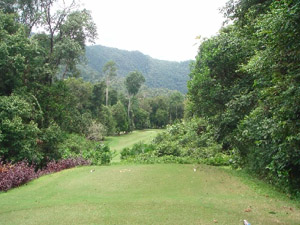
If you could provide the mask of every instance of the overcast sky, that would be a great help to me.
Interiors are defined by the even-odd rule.
[[[196,36],[209,37],[217,33],[221,27],[224,20],[223,16],[218,10],[224,6],[227,0],[97,0],[81,0],[82,5],[90,11],[98,28],[99,38],[96,42],[96,44],[128,50],[137,50],[154,58],[166,60],[182,61],[191,59],[195,59],[197,53]]]

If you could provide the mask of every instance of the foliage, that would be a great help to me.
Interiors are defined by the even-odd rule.
[[[50,126],[45,129],[42,130],[42,134],[39,141],[43,153],[44,159],[44,161],[53,160],[57,160],[61,158],[62,154],[59,150],[58,146],[60,142],[62,142],[64,138],[63,133],[58,125],[54,122],[50,124]]]
[[[33,165],[30,166],[26,161],[22,161],[15,164],[6,163],[8,164],[6,164],[2,161],[0,161],[0,191],[6,191],[14,187],[17,187],[28,182],[33,179],[37,178],[37,173],[36,175],[35,169]]]
[[[98,165],[109,164],[112,158],[112,153],[107,145],[100,143],[101,144],[96,144],[95,148],[91,150],[84,152],[82,152],[83,157],[91,160],[91,163],[94,165]]]
[[[43,74],[45,70],[45,67],[43,67],[43,50],[38,48],[38,43],[35,41],[27,38],[27,36],[23,26],[16,21],[17,19],[16,15],[12,14],[5,14],[0,11],[0,47],[1,51],[0,66],[0,95],[10,95],[14,90],[23,86],[31,87],[35,84],[30,83],[36,79],[37,74]]]
[[[135,156],[146,153],[154,151],[155,148],[154,145],[150,144],[143,144],[141,141],[140,143],[134,144],[132,148],[124,148],[121,152],[121,158],[122,160],[135,157]]]
[[[115,123],[112,112],[111,108],[107,106],[102,106],[100,111],[99,120],[105,127],[107,132],[105,133],[104,134],[104,135],[109,134],[107,135],[111,135],[115,134]]]
[[[79,166],[85,166],[90,165],[90,161],[88,160],[86,160],[81,157],[76,157],[78,158],[74,158],[62,159],[58,161],[54,161],[54,160],[47,163],[46,167],[41,170],[37,171],[37,175],[40,176],[47,174],[58,172],[63,170]]]
[[[38,150],[37,141],[41,132],[36,122],[35,123],[35,118],[39,116],[39,112],[35,109],[34,105],[27,101],[23,98],[19,96],[15,96],[0,96],[0,129],[1,133],[0,146],[0,154],[3,160],[8,160],[13,162],[17,162],[26,159],[31,162],[40,162],[42,155]]]
[[[229,161],[231,157],[229,153],[222,152],[221,146],[216,143],[211,137],[210,132],[212,132],[210,126],[208,126],[206,121],[202,119],[193,119],[189,121],[185,121],[182,123],[178,123],[167,127],[166,131],[158,135],[154,141],[154,143],[156,146],[157,155],[158,157],[169,155],[179,157],[183,157],[191,158],[193,161],[205,163],[212,165],[229,165]]]
[[[94,116],[97,117],[99,117],[99,112],[100,114],[101,107],[105,102],[105,90],[106,86],[104,82],[99,82],[101,83],[96,83],[93,87],[91,99],[91,111],[92,111]]]
[[[116,123],[116,133],[119,134],[122,132],[127,132],[129,131],[129,127],[128,120],[125,108],[123,104],[119,101],[118,102],[118,103],[113,106],[112,107],[112,111],[113,117]]]
[[[63,142],[60,143],[58,147],[60,152],[62,152],[62,158],[67,159],[65,158],[70,158],[78,156],[82,156],[83,152],[91,151],[91,150],[95,149],[97,142],[88,140],[88,139],[84,137],[77,134],[67,134],[66,137]]]
[[[125,83],[126,88],[129,94],[133,96],[137,94],[141,86],[145,81],[145,79],[141,72],[136,71],[132,71],[134,72],[131,72],[126,76]]]
[[[109,96],[109,88],[111,80],[117,76],[117,67],[114,61],[109,61],[103,66],[102,70],[104,74],[106,85],[106,106],[108,106]]]
[[[140,104],[143,109],[149,112],[150,125],[153,127],[160,128],[164,127],[168,124],[171,124],[183,118],[183,108],[184,96],[180,93],[176,91],[172,91],[174,92],[171,92],[167,95],[161,95],[149,98],[144,99]]]
[[[90,161],[93,165],[109,164],[112,158],[113,153],[107,145],[103,144],[100,142],[92,140],[89,140],[77,134],[69,134],[65,140],[61,143],[59,145],[59,150],[63,155],[62,157],[65,159],[77,157],[82,157],[85,159]]]
[[[145,129],[146,128],[150,128],[150,121],[149,117],[150,113],[143,109],[139,107],[135,107],[137,108],[134,108],[134,120],[135,128],[139,130]]]
[[[221,151],[221,146],[212,141],[209,136],[203,131],[208,129],[203,120],[197,120],[196,119],[183,123],[178,123],[173,125],[169,125],[165,131],[157,135],[152,144],[144,144],[142,143],[136,144],[131,148],[124,148],[121,153],[121,159],[128,162],[145,163],[201,163],[218,166],[225,165],[229,165],[232,160],[232,156]]]
[[[87,139],[96,141],[100,141],[104,139],[104,135],[105,136],[107,131],[106,130],[105,126],[100,123],[98,123],[95,121],[94,120],[88,129],[86,133],[86,135]]]
[[[209,39],[204,40],[199,48],[197,60],[191,73],[191,80],[188,85],[188,115],[191,117],[195,115],[205,118],[211,128],[210,136],[222,147],[223,151],[235,152],[235,162],[285,190],[296,195],[300,192],[299,179],[300,170],[299,157],[299,107],[300,103],[299,80],[299,18],[300,7],[298,1],[248,1],[241,0],[237,1],[229,1],[224,11],[228,18],[234,20],[233,24],[220,30],[219,34]]]
[[[118,75],[118,79],[124,78],[129,72],[137,70],[142,72],[146,80],[145,84],[151,88],[166,88],[172,90],[177,90],[185,94],[187,90],[186,84],[188,79],[190,61],[178,62],[174,62],[154,59],[137,51],[130,52],[128,51],[111,48],[99,45],[93,45],[86,48],[87,65],[81,67],[81,75],[86,81],[96,82],[102,79],[99,75],[102,71],[104,66],[108,59],[109,59],[115,62],[118,69],[117,73]]]
[[[145,81],[145,79],[141,72],[135,71],[133,71],[128,74],[125,79],[125,84],[128,94],[128,102],[127,115],[129,122],[129,127],[131,130],[135,128],[134,119],[134,114],[132,109],[132,104],[133,98],[138,92],[140,88]]]
[[[58,172],[62,170],[78,166],[90,165],[90,162],[79,157],[79,158],[62,159],[58,161],[52,161],[48,162],[46,167],[41,170],[36,171],[34,165],[30,165],[25,161],[21,161],[15,164],[7,163],[0,161],[0,191],[6,191],[12,188],[17,187],[43,175],[51,173]]]

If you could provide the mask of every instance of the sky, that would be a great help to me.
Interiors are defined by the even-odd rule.
[[[223,14],[218,11],[226,4],[227,0],[81,0],[81,5],[90,11],[98,29],[98,40],[96,40],[96,44],[132,51],[136,50],[141,52],[154,58],[172,61],[183,61],[195,58],[199,44],[199,40],[195,40],[200,34],[202,38],[211,36],[216,34],[221,27],[224,20]]]

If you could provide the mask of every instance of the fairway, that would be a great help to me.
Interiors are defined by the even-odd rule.
[[[0,194],[0,224],[7,225],[29,224],[34,225],[60,224],[64,225],[71,224],[185,224],[242,224],[242,220],[246,219],[254,225],[285,224],[300,225],[300,210],[291,202],[279,195],[260,193],[244,184],[240,178],[229,174],[225,169],[207,166],[197,166],[196,173],[193,165],[184,165],[167,164],[163,165],[120,165],[97,167],[81,167],[42,177],[22,187]],[[89,172],[94,168],[95,172]]]
[[[105,138],[105,143],[108,144],[111,149],[111,150],[115,150],[117,154],[113,158],[112,162],[119,162],[120,160],[120,153],[122,149],[127,147],[131,147],[136,143],[142,142],[145,143],[150,143],[157,134],[162,132],[164,130],[162,129],[149,129],[145,130],[140,130],[134,131],[128,134],[124,134],[119,136],[112,136]]]

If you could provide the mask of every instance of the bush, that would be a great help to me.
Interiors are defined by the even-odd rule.
[[[11,96],[0,96],[0,154],[3,159],[14,162],[20,161],[25,159],[29,161],[33,161],[37,163],[42,159],[42,154],[38,151],[37,142],[40,132],[37,124],[34,120],[40,113],[34,109],[34,105],[27,101],[23,98],[19,96]]]
[[[155,148],[155,146],[151,144],[143,144],[141,141],[140,143],[134,144],[132,148],[124,148],[121,152],[121,159],[126,159],[134,157],[138,155],[140,155],[146,153],[153,152]]]
[[[76,158],[64,159],[58,161],[54,161],[48,162],[46,167],[41,170],[35,171],[35,165],[29,165],[27,161],[22,161],[15,164],[7,163],[6,164],[2,161],[0,161],[0,191],[6,191],[12,188],[17,187],[30,181],[43,175],[61,171],[62,170],[75,167],[77,166],[90,165],[90,162],[80,157]]]
[[[53,123],[50,124],[48,128],[42,130],[42,134],[40,140],[40,147],[44,155],[44,161],[55,160],[59,160],[62,156],[62,152],[59,151],[59,144],[64,140],[64,136],[63,133],[60,128],[57,124],[53,122]]]
[[[83,156],[84,152],[86,152],[90,151],[94,149],[97,143],[98,142],[92,141],[91,141],[80,135],[76,134],[67,134],[65,140],[58,145],[59,151],[62,152],[62,158],[67,159],[65,158],[70,158],[79,156]]]
[[[35,172],[34,166],[32,165],[30,166],[26,161],[22,161],[15,164],[14,165],[9,163],[5,164],[3,163],[5,162],[0,161],[0,191],[6,191],[14,187],[17,187],[28,182],[33,179],[37,177],[37,175]]]
[[[86,135],[87,139],[95,141],[101,141],[103,140],[105,135],[107,134],[106,127],[100,123],[95,121],[93,121],[91,125],[88,128]]]
[[[77,134],[69,134],[65,140],[59,146],[59,151],[63,153],[62,154],[63,158],[82,157],[87,160],[90,160],[92,164],[97,165],[105,164],[109,164],[112,158],[113,153],[111,152],[109,147],[107,145],[94,141],[89,140]]]
[[[221,152],[221,146],[213,143],[209,146],[205,147],[194,147],[198,142],[193,143],[191,142],[180,142],[186,138],[187,131],[183,129],[184,125],[180,124],[176,124],[176,125],[168,127],[166,132],[158,135],[155,140],[155,144],[146,144],[140,143],[136,144],[131,148],[124,148],[121,152],[121,160],[132,163],[144,163],[148,164],[159,163],[178,163],[182,164],[197,163],[202,163],[210,165],[219,166],[224,166],[231,165],[233,162],[232,155]]]
[[[78,157],[76,158],[62,159],[58,161],[53,160],[53,161],[48,162],[46,167],[44,169],[40,170],[37,172],[38,176],[39,176],[56,172],[63,171],[61,170],[72,168],[78,166],[84,166],[92,164],[90,162],[90,161],[85,159],[81,157]]]
[[[208,125],[206,121],[200,118],[183,121],[182,123],[175,124],[167,127],[166,131],[160,134],[156,137],[154,141],[156,157],[160,157],[171,156],[172,161],[180,161],[179,158],[182,158],[184,162],[199,162],[212,165],[229,165],[229,161],[232,157],[229,152],[222,152],[222,146],[214,141],[212,133],[212,128]]]
[[[96,144],[95,148],[88,151],[82,152],[83,157],[90,160],[93,165],[100,165],[109,164],[112,158],[112,153],[107,145],[101,143],[97,143],[99,144]]]

